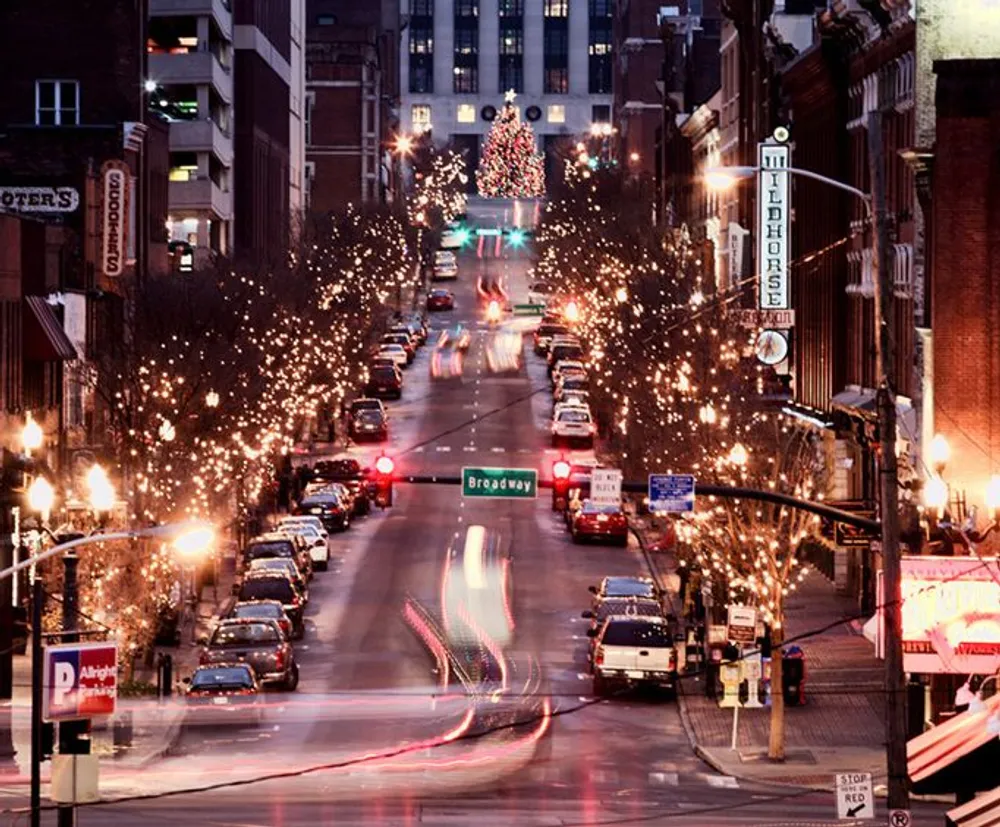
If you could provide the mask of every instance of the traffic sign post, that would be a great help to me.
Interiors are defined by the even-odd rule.
[[[44,651],[43,676],[43,720],[50,722],[62,722],[114,715],[116,706],[118,663],[116,643],[70,643],[45,647]]]
[[[653,512],[678,513],[689,513],[694,511],[695,499],[695,477],[691,475],[676,475],[650,474],[648,480],[649,510]]]
[[[621,469],[594,468],[591,473],[590,498],[591,502],[597,505],[617,506],[621,504],[623,475]]]
[[[532,499],[536,497],[538,488],[537,471],[533,469],[488,467],[466,467],[461,470],[462,497],[479,498],[497,498]]]
[[[889,827],[911,827],[912,821],[911,811],[903,809],[893,809],[889,811],[888,820]]]
[[[513,304],[512,309],[513,315],[518,316],[544,316],[547,305],[541,304],[526,303],[528,304]]]
[[[755,608],[741,605],[731,604],[728,607],[727,639],[739,645],[753,645],[756,640],[756,626],[757,614]]]
[[[872,777],[870,773],[837,773],[836,781],[837,817],[843,820],[874,819],[874,800],[872,782]]]

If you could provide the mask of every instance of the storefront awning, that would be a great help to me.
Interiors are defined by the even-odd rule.
[[[51,307],[42,296],[23,296],[24,356],[28,361],[50,361],[73,360],[79,358],[75,347],[69,339]]]
[[[1000,783],[1000,740],[988,726],[988,719],[1000,710],[1000,695],[994,695],[984,700],[984,708],[978,711],[968,710],[910,740],[907,744],[908,772],[915,792],[922,794],[946,793],[961,790],[988,790]]]
[[[875,390],[854,386],[850,386],[843,391],[835,395],[831,401],[831,409],[839,410],[855,416],[859,415],[868,418],[874,418],[876,411],[876,394]]]
[[[954,808],[946,813],[946,824],[950,827],[1000,827],[1000,786],[992,791],[976,796],[973,800]]]

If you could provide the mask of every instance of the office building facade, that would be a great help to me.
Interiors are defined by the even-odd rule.
[[[542,146],[550,151],[568,138],[589,132],[591,124],[611,122],[613,61],[612,56],[614,0],[408,0],[406,24],[400,47],[401,91],[401,130],[418,134],[431,129],[435,143],[450,142],[467,152],[472,168],[477,164],[482,140],[504,103],[504,94],[513,89],[522,117],[531,122]]]

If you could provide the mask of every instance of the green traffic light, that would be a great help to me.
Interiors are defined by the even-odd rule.
[[[471,233],[466,227],[462,227],[457,229],[455,234],[460,246],[465,246],[471,239]]]
[[[518,229],[514,229],[509,232],[508,239],[509,244],[514,247],[519,247],[523,245],[525,238],[524,232]]]

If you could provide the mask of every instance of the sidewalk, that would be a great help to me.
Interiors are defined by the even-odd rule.
[[[736,750],[731,749],[733,710],[719,708],[716,701],[705,697],[702,677],[682,679],[678,701],[685,729],[696,753],[718,771],[746,780],[833,789],[835,772],[866,772],[885,777],[883,665],[875,658],[873,647],[862,635],[859,622],[853,620],[797,642],[807,658],[806,705],[785,708],[786,761],[774,764],[767,759],[770,708],[740,710]],[[837,594],[832,583],[813,570],[790,598],[786,611],[786,638],[793,638],[857,613],[853,602]]]

